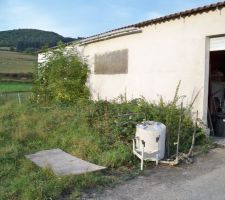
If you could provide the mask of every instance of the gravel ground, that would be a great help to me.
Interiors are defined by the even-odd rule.
[[[188,165],[182,165],[177,167],[173,167],[160,165],[151,169],[145,169],[144,174],[134,179],[117,186],[111,189],[107,189],[101,194],[95,194],[95,196],[88,199],[113,200],[225,200],[225,148],[218,148],[212,150],[208,153],[200,156],[195,160],[194,164]]]

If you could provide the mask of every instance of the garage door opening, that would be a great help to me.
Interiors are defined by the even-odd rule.
[[[210,53],[209,74],[209,81],[208,102],[208,124],[210,128],[213,135],[220,137],[225,137],[225,37],[221,37],[219,38],[214,38],[210,40]]]

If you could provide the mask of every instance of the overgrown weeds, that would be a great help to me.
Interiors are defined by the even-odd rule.
[[[133,100],[129,102],[125,101],[120,103],[103,101],[91,102],[78,102],[74,105],[65,106],[53,104],[49,104],[48,107],[33,103],[28,103],[21,105],[13,103],[8,103],[0,107],[0,176],[1,180],[0,189],[0,196],[4,199],[59,199],[63,197],[71,198],[78,195],[85,189],[94,187],[97,185],[106,185],[112,182],[117,178],[108,174],[112,171],[119,171],[122,169],[128,172],[132,172],[137,163],[133,155],[132,157],[131,141],[135,133],[135,125],[144,120],[151,120],[163,122],[169,129],[171,137],[170,139],[171,155],[175,150],[173,144],[177,138],[177,133],[180,109],[179,108],[179,99],[166,103],[161,98],[159,103],[149,103],[144,98]],[[24,155],[51,148],[59,148],[78,157],[100,165],[108,167],[107,173],[88,174],[83,176],[57,177],[48,170],[43,170],[26,160]],[[193,123],[191,118],[190,109],[183,109],[182,118],[182,128],[180,136],[180,150],[185,153],[190,148],[193,130]],[[201,129],[197,128],[196,144],[207,144],[207,139]]]

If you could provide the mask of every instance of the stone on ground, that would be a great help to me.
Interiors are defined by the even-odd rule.
[[[212,137],[214,143],[218,145],[225,146],[225,137]]]

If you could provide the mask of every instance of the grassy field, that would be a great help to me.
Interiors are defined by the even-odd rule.
[[[37,64],[37,56],[33,55],[26,54],[15,52],[8,51],[4,51],[0,50],[0,73],[24,73],[33,72],[35,67]]]
[[[32,87],[32,84],[30,83],[25,83],[9,82],[0,82],[0,93],[3,92],[11,92],[26,91],[30,91]]]

